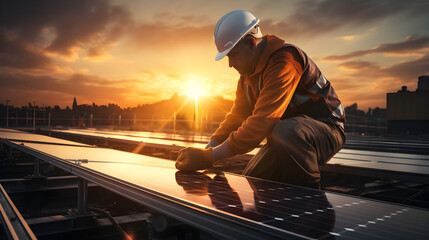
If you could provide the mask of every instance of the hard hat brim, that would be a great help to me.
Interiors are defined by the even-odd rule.
[[[230,48],[222,52],[218,53],[217,54],[215,58],[215,61],[218,61],[222,59],[230,52],[233,47]]]

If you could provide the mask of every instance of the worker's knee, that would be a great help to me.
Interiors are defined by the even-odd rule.
[[[288,140],[298,136],[298,133],[302,127],[299,117],[295,117],[297,118],[293,118],[285,120],[284,120],[275,125],[272,132],[272,137],[274,141],[279,141],[283,139],[288,139]]]

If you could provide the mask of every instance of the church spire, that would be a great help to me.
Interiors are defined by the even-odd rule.
[[[78,105],[77,104],[76,97],[74,97],[73,105],[72,106],[72,110],[77,110]]]

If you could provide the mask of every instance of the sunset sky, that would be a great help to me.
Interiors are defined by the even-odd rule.
[[[0,102],[4,104],[8,98],[11,105],[20,106],[35,101],[37,105],[70,106],[75,96],[80,104],[99,104],[115,103],[123,107],[132,107],[169,98],[175,93],[184,94],[191,86],[198,85],[208,94],[233,99],[239,74],[234,70],[229,68],[227,59],[215,63],[216,50],[213,40],[214,25],[227,12],[239,9],[248,10],[261,20],[260,26],[263,34],[274,34],[302,48],[313,59],[336,90],[345,107],[357,101],[359,108],[365,110],[369,107],[385,107],[386,92],[396,92],[403,84],[413,91],[417,88],[417,76],[429,74],[429,1],[421,0],[394,1],[380,0],[328,0],[286,1],[282,0],[200,1],[146,1],[142,0],[126,1],[73,0],[67,1],[18,1],[2,0],[0,24]]]

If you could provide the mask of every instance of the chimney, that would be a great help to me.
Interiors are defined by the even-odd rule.
[[[407,91],[407,86],[403,86],[402,85],[401,90],[397,91],[400,92],[407,92],[408,90]]]

